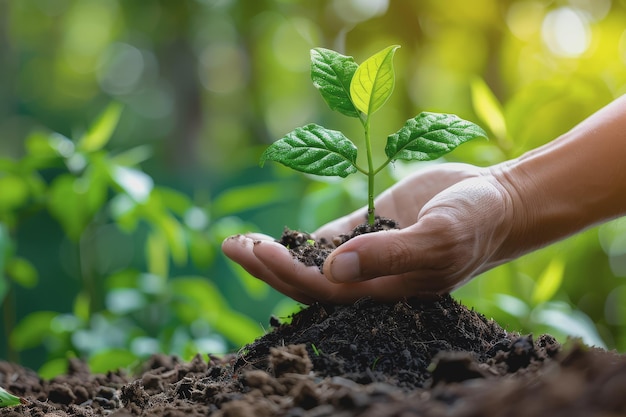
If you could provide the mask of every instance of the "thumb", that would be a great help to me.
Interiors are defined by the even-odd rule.
[[[407,233],[408,229],[382,231],[374,233],[364,234],[351,239],[333,251],[325,261],[323,271],[327,279],[332,282],[339,283],[362,281],[382,276],[401,274],[415,269],[419,261],[415,255],[421,252],[415,246],[416,240]]]

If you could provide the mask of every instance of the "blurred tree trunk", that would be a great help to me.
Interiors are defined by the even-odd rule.
[[[193,175],[198,165],[197,153],[199,138],[202,126],[202,110],[201,95],[202,87],[199,83],[197,72],[197,58],[189,42],[189,33],[196,4],[188,2],[162,2],[163,12],[163,19],[166,20],[167,31],[170,35],[156,50],[163,78],[169,80],[174,94],[174,112],[175,124],[164,146],[164,157],[168,164],[171,171],[178,172],[185,176]]]

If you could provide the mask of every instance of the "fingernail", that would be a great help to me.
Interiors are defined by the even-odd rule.
[[[333,281],[338,282],[349,282],[355,280],[360,275],[360,261],[357,253],[353,252],[346,252],[338,255],[331,260],[330,271]]]

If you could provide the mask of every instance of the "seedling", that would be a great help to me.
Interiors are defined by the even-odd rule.
[[[373,372],[374,371],[377,365],[381,359],[382,358],[381,356],[377,356],[374,360],[370,368]]]
[[[359,65],[350,57],[328,49],[318,48],[311,49],[311,79],[330,108],[346,116],[358,118],[364,128],[364,141],[367,163],[366,167],[357,164],[357,146],[341,132],[329,129],[313,123],[297,128],[268,147],[259,159],[262,167],[267,160],[276,161],[301,172],[325,176],[338,176],[343,178],[356,172],[366,175],[368,180],[368,222],[371,226],[375,220],[374,193],[374,177],[390,163],[396,160],[408,160],[427,161],[436,159],[448,153],[461,144],[475,138],[486,138],[486,133],[479,126],[451,114],[423,112],[408,120],[400,130],[388,136],[385,148],[386,160],[378,167],[374,166],[371,142],[371,116],[384,105],[394,89],[395,81],[393,58],[399,45],[392,45],[378,52]]]
[[[0,408],[3,407],[7,407],[21,404],[25,403],[25,400],[19,397],[13,395],[8,392],[1,387],[0,388]]]
[[[311,343],[311,347],[313,351],[316,356],[320,356],[322,352],[321,349],[318,349],[315,344]]]

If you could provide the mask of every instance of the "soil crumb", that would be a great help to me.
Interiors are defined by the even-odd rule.
[[[316,240],[308,233],[285,228],[281,237],[277,242],[279,242],[290,250],[294,257],[307,266],[317,266],[321,271],[325,260],[332,251],[350,239],[366,233],[378,232],[393,229],[398,229],[400,226],[395,220],[377,216],[373,225],[366,223],[361,224],[357,226],[348,234],[341,234],[334,237],[330,240],[323,238]]]

